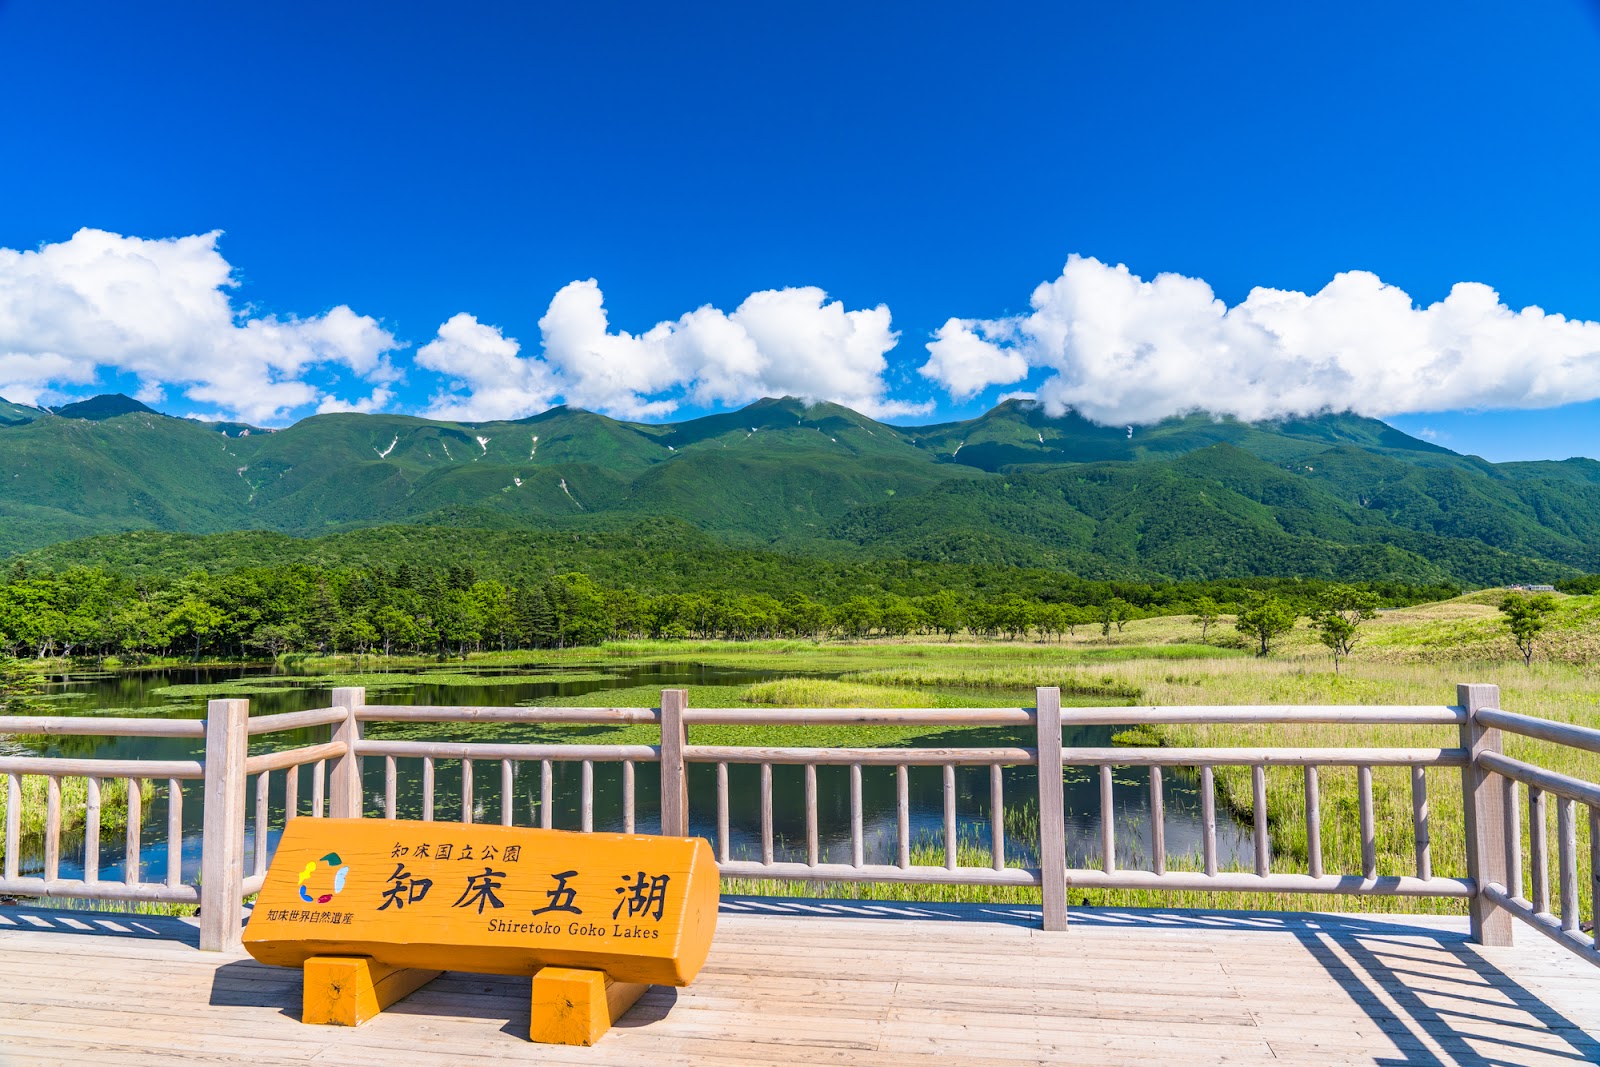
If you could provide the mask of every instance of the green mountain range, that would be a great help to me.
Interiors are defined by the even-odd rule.
[[[1600,569],[1600,463],[1590,460],[1494,464],[1412,438],[1379,421],[1343,414],[1253,424],[1196,414],[1138,427],[1102,427],[1072,414],[1055,418],[1027,402],[1009,401],[973,420],[922,427],[888,426],[841,406],[784,398],[674,424],[635,424],[564,406],[524,420],[466,424],[384,414],[318,414],[279,431],[164,416],[125,396],[102,396],[51,411],[0,401],[0,557],[83,538],[139,529],[210,535],[257,529],[305,537],[400,525],[593,534],[662,518],[688,524],[725,544],[799,556],[1049,568],[1095,578],[1188,579],[1269,575],[1487,584],[1560,578]],[[84,561],[85,547],[38,554]]]

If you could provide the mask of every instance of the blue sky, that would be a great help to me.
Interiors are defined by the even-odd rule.
[[[0,110],[0,249],[0,347],[0,378],[47,401],[117,387],[159,398],[164,410],[288,419],[343,402],[477,416],[513,413],[560,396],[635,417],[676,417],[794,384],[913,422],[970,415],[1017,391],[1117,422],[1184,404],[1258,414],[1340,398],[1456,449],[1499,459],[1600,454],[1600,333],[1515,316],[1529,304],[1583,323],[1599,320],[1600,15],[1586,3],[1346,5],[737,5],[85,4],[0,0],[0,61],[13,105]],[[1374,281],[1325,290],[1340,272],[1369,272],[1425,308],[1465,281],[1491,286],[1513,319],[1496,327],[1475,290],[1431,316],[1405,314]],[[1324,295],[1303,309],[1249,298],[1253,287]],[[156,265],[131,280],[105,273],[131,256]],[[217,297],[235,328],[225,335],[198,301]],[[1200,279],[1231,312],[1212,323]],[[1261,331],[1318,335],[1296,343],[1260,341]],[[1360,322],[1332,356],[1322,336]],[[162,251],[154,241],[225,232]],[[157,289],[117,305],[119,285]],[[99,294],[88,311],[74,303],[86,285]],[[29,315],[5,314],[6,287]],[[1143,285],[1170,271],[1189,284]],[[239,283],[218,289],[218,263]]]

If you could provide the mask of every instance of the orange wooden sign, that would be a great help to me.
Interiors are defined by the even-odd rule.
[[[683,986],[695,977],[710,951],[720,897],[719,874],[710,848],[704,839],[573,832],[434,822],[299,818],[288,823],[242,938],[250,955],[265,963],[297,967],[313,956],[364,956],[395,967],[527,975],[547,966],[601,970],[616,981]]]

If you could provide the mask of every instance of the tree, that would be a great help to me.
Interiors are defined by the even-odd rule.
[[[1115,625],[1118,633],[1121,633],[1126,622],[1131,616],[1133,608],[1127,601],[1117,597],[1113,597],[1104,602],[1099,609],[1099,615],[1102,636],[1109,636],[1112,626]]]
[[[248,642],[250,646],[261,650],[274,660],[281,653],[294,650],[305,642],[305,635],[298,625],[291,623],[269,623],[256,628]]]
[[[189,597],[163,618],[163,624],[173,637],[190,636],[194,639],[194,660],[199,661],[203,640],[219,629],[227,621],[222,612],[206,601],[197,597]]]
[[[1258,644],[1258,657],[1268,656],[1277,639],[1292,631],[1300,615],[1288,604],[1275,597],[1267,597],[1258,600],[1238,615],[1235,628]]]
[[[1510,593],[1502,601],[1500,609],[1527,666],[1531,667],[1531,661],[1538,637],[1545,629],[1550,615],[1556,607],[1554,598],[1548,594],[1529,596],[1518,593]]]
[[[1211,597],[1203,596],[1196,599],[1193,605],[1194,611],[1194,623],[1202,627],[1202,644],[1207,641],[1210,626],[1217,623],[1221,610],[1216,602]]]
[[[1361,623],[1376,617],[1378,598],[1375,594],[1340,585],[1333,585],[1323,593],[1318,607],[1312,616],[1311,623],[1320,640],[1332,653],[1337,674],[1341,657],[1348,658],[1357,639]]]
[[[953,640],[954,635],[962,629],[964,621],[961,605],[952,591],[944,588],[922,599],[921,606],[930,626],[947,637],[947,641]]]

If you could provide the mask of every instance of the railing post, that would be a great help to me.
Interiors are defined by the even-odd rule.
[[[331,740],[347,744],[347,753],[335,759],[330,770],[330,816],[334,818],[362,818],[362,785],[359,757],[354,749],[361,735],[361,728],[357,715],[365,703],[365,687],[342,687],[333,689],[333,706],[343,708],[347,714],[343,720],[334,724]]]
[[[683,713],[687,706],[687,689],[666,689],[661,693],[660,791],[661,833],[667,836],[689,836],[687,785],[684,754],[687,738]]]
[[[1039,793],[1039,825],[1043,928],[1048,931],[1066,930],[1068,923],[1067,888],[1065,870],[1066,849],[1063,786],[1062,728],[1059,687],[1040,688],[1036,692],[1037,774]]]
[[[223,951],[239,947],[242,914],[244,833],[246,797],[245,763],[248,749],[249,701],[236,699],[208,701],[204,766],[204,800],[201,879],[200,949],[211,951]]]
[[[1461,728],[1462,747],[1468,749],[1469,759],[1462,772],[1468,874],[1478,888],[1470,903],[1470,929],[1472,941],[1488,946],[1509,946],[1513,944],[1512,914],[1498,907],[1481,890],[1486,883],[1508,884],[1503,792],[1492,779],[1492,775],[1478,766],[1478,758],[1485,752],[1501,753],[1501,731],[1478,723],[1476,714],[1482,709],[1500,707],[1499,686],[1488,684],[1459,684],[1456,702],[1466,710],[1466,721]]]

